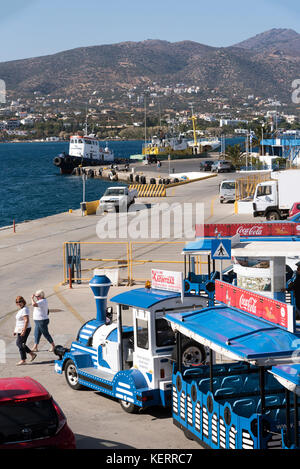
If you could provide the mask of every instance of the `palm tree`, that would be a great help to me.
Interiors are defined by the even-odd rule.
[[[244,163],[244,158],[239,144],[236,144],[232,146],[228,145],[225,151],[226,156],[230,161],[236,168],[240,168]]]

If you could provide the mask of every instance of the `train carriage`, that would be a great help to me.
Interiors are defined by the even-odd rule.
[[[297,350],[299,339],[297,333],[280,324],[280,317],[273,322],[264,318],[262,313],[249,308],[245,310],[220,302],[220,306],[206,308],[196,312],[184,312],[166,315],[176,333],[178,358],[173,370],[172,391],[172,411],[174,424],[183,430],[188,437],[214,449],[266,449],[298,446],[298,400],[296,392],[288,390],[276,377],[281,369],[278,365],[283,366],[299,360]],[[190,338],[209,349],[209,365],[198,367],[186,367],[181,362],[180,344],[182,336]],[[283,303],[260,296],[265,308],[272,303],[273,308],[280,307]],[[216,299],[221,285],[226,290],[226,283],[216,281]],[[239,289],[228,284],[228,288]]]

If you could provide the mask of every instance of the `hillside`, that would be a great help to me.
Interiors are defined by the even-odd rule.
[[[203,95],[209,96],[212,90],[229,98],[235,95],[255,94],[262,97],[278,96],[290,100],[291,84],[294,79],[300,77],[300,35],[293,30],[275,29],[261,34],[230,47],[212,47],[190,41],[171,43],[167,41],[151,40],[140,42],[124,42],[119,44],[82,47],[47,56],[0,63],[0,76],[6,83],[7,90],[19,96],[25,96],[36,91],[46,94],[70,97],[74,96],[85,98],[97,89],[103,93],[116,92],[121,93],[135,86],[143,89],[152,82],[156,82],[163,86],[183,83],[188,86],[199,86]]]
[[[287,56],[293,56],[299,58],[300,54],[300,35],[293,30],[289,29],[278,29],[274,28],[235,45],[236,47],[272,54],[272,53],[279,54],[283,54]]]

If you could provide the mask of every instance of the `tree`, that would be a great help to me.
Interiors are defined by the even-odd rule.
[[[225,151],[226,156],[229,161],[237,168],[239,168],[244,165],[244,158],[239,144],[235,144],[234,146],[230,145],[228,145]]]

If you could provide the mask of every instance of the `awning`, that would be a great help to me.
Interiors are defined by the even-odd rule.
[[[300,255],[300,237],[288,236],[277,237],[240,237],[240,243],[232,247],[232,254],[236,256],[250,256],[254,257],[258,249],[261,251],[268,251],[268,256],[271,257],[278,252],[281,252],[277,256],[283,255],[284,257],[288,257],[290,255]],[[211,248],[212,240],[217,238],[207,237],[201,237],[189,243],[187,243],[183,249],[183,254],[197,255],[198,254],[211,254]],[[233,239],[230,237],[222,237],[219,239]],[[283,254],[286,252],[287,250],[287,254]]]
[[[212,240],[217,238],[210,238],[204,237],[206,238],[198,238],[197,240],[187,243],[183,249],[183,254],[195,254],[193,255],[202,254],[211,254],[211,250]],[[222,237],[222,241],[224,239],[232,239],[229,237]]]
[[[265,242],[261,240],[245,243],[241,243],[232,249],[232,255],[238,257],[288,257],[295,256],[300,257],[300,247],[299,238],[292,241],[288,239],[278,241],[275,237],[271,242]]]
[[[261,365],[268,365],[291,362],[292,355],[297,349],[297,343],[298,337],[290,332],[276,325],[225,305],[216,307],[202,309],[202,311],[167,314],[166,318],[171,322],[174,329],[219,353],[234,360],[241,360],[255,363]]]

